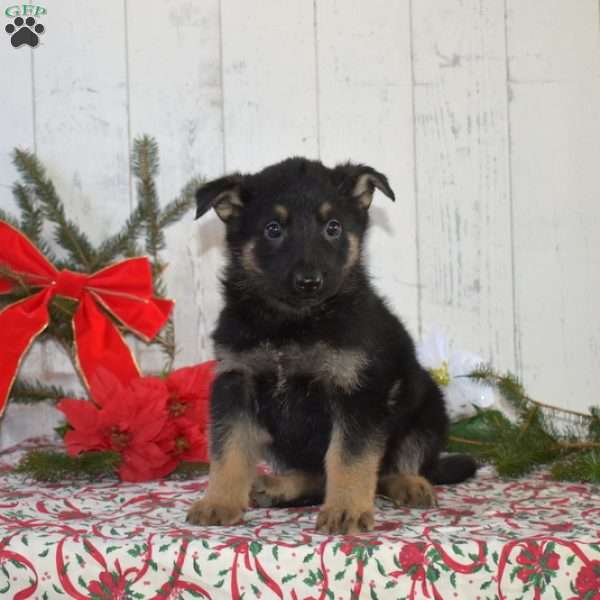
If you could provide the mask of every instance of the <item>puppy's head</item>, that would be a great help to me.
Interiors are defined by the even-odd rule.
[[[351,273],[360,266],[362,243],[368,220],[367,214],[376,188],[393,200],[394,194],[385,176],[369,166],[348,163],[329,169],[319,162],[293,157],[251,175],[233,174],[208,183],[197,191],[197,219],[212,208],[226,225],[230,262],[228,277],[233,277],[240,288],[259,295],[271,304],[284,310],[303,311],[316,306],[338,293]]]

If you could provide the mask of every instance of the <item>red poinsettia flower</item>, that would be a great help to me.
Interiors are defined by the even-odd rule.
[[[518,571],[517,576],[522,582],[526,583],[532,581],[536,587],[543,587],[545,580],[555,575],[555,571],[559,568],[559,555],[552,550],[553,544],[544,545],[534,541],[527,541],[525,546],[517,558],[517,564],[524,566]]]
[[[65,415],[72,429],[65,434],[65,441],[69,454],[76,455],[83,451],[98,450],[112,450],[119,453],[122,458],[119,473],[122,480],[129,481],[141,481],[163,476],[168,472],[165,468],[170,458],[159,445],[158,438],[167,421],[166,403],[167,397],[164,386],[157,385],[152,381],[141,382],[136,380],[135,384],[124,386],[107,371],[99,375],[95,389],[99,390],[95,398],[99,406],[84,400],[64,399],[57,406]]]
[[[214,376],[216,361],[209,361],[196,366],[179,369],[170,374],[165,380],[169,395],[168,408],[170,416],[174,419],[186,419],[192,422],[205,424],[207,422],[210,393]]]
[[[85,400],[63,399],[57,407],[65,414],[71,428],[64,437],[69,454],[76,455],[84,451],[111,450],[118,452],[122,458],[118,475],[125,481],[142,481],[163,477],[172,471],[180,461],[207,461],[207,427],[210,386],[212,382],[214,363],[205,363],[198,366],[177,370],[166,379],[155,377],[142,377],[132,380],[124,387],[114,375],[105,371],[98,373],[94,388],[95,392],[94,403]]]
[[[593,560],[581,568],[576,578],[575,585],[578,595],[569,600],[577,600],[581,599],[590,600],[600,600],[600,560]]]
[[[167,407],[169,418],[169,424],[162,441],[162,446],[172,457],[173,461],[208,462],[208,427],[210,394],[213,380],[216,361],[209,361],[196,366],[179,369],[168,376],[165,380],[168,396]]]

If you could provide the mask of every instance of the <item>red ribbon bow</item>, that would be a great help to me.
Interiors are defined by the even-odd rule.
[[[78,273],[66,270],[58,271],[24,235],[4,222],[0,220],[0,262],[20,276],[27,285],[41,290],[26,298],[10,305],[0,312],[0,416],[4,411],[8,395],[23,356],[37,336],[45,329],[49,322],[48,306],[54,295],[63,296],[79,301],[73,320],[73,326],[77,364],[90,393],[94,396],[95,371],[99,368],[107,369],[124,383],[141,375],[132,353],[114,323],[97,307],[99,303],[129,330],[147,341],[152,339],[168,320],[174,302],[153,297],[151,266],[146,257],[127,259],[91,274]],[[11,292],[15,286],[12,281],[0,275],[0,293]]]

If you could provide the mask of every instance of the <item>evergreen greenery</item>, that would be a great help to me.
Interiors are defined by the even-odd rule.
[[[511,374],[499,374],[487,367],[483,367],[468,375],[474,379],[494,385],[514,410],[516,418],[512,421],[496,409],[478,410],[476,415],[453,424],[450,432],[449,451],[471,454],[483,462],[493,464],[501,476],[512,477],[524,476],[542,465],[548,466],[555,479],[600,483],[600,408],[592,407],[588,415],[546,405],[529,398],[517,378]]]
[[[42,164],[34,154],[17,148],[13,154],[13,161],[22,179],[13,186],[13,193],[20,213],[19,218],[0,209],[0,219],[4,220],[25,234],[57,268],[91,273],[120,259],[146,253],[151,260],[156,296],[165,297],[166,289],[162,277],[166,264],[161,256],[166,246],[164,232],[165,228],[178,222],[194,205],[194,193],[203,180],[195,177],[185,185],[179,196],[161,208],[155,182],[159,169],[159,156],[157,143],[152,137],[142,136],[134,141],[131,160],[132,172],[136,181],[137,205],[120,230],[96,247],[75,222],[68,218],[67,212]],[[54,339],[67,353],[73,362],[71,320],[77,306],[75,301],[55,296],[50,306],[51,321],[44,334],[45,339]],[[29,403],[48,399],[57,400],[70,394],[57,387],[47,386],[37,381],[28,381],[18,377],[11,391],[11,401]],[[0,310],[33,292],[23,280],[6,265],[0,264],[0,274],[11,279],[17,284],[11,293],[0,295]],[[172,317],[152,344],[157,344],[166,357],[165,371],[171,370],[176,352],[174,327]],[[66,258],[62,260],[53,252],[47,236],[49,229],[54,243]]]
[[[63,482],[71,480],[94,480],[102,478],[117,478],[117,471],[120,464],[121,457],[117,452],[107,451],[84,452],[77,456],[73,457],[61,451],[33,450],[24,457],[14,470],[15,473],[22,474],[39,481],[52,482]],[[181,462],[173,472],[167,477],[171,479],[193,479],[208,473],[208,465],[204,463],[192,462]]]

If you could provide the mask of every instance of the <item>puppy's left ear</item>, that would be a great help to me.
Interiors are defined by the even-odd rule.
[[[202,216],[209,210],[213,208],[221,220],[225,222],[238,215],[243,205],[241,198],[241,185],[244,177],[238,173],[234,174],[222,177],[216,180],[206,183],[197,190],[196,195],[197,210],[196,213],[196,219]]]
[[[371,167],[366,165],[347,163],[335,167],[333,171],[336,178],[339,182],[340,187],[352,196],[362,208],[367,209],[370,207],[373,197],[374,190],[377,189],[393,201],[395,200],[395,195],[389,184],[387,177],[383,174]]]

